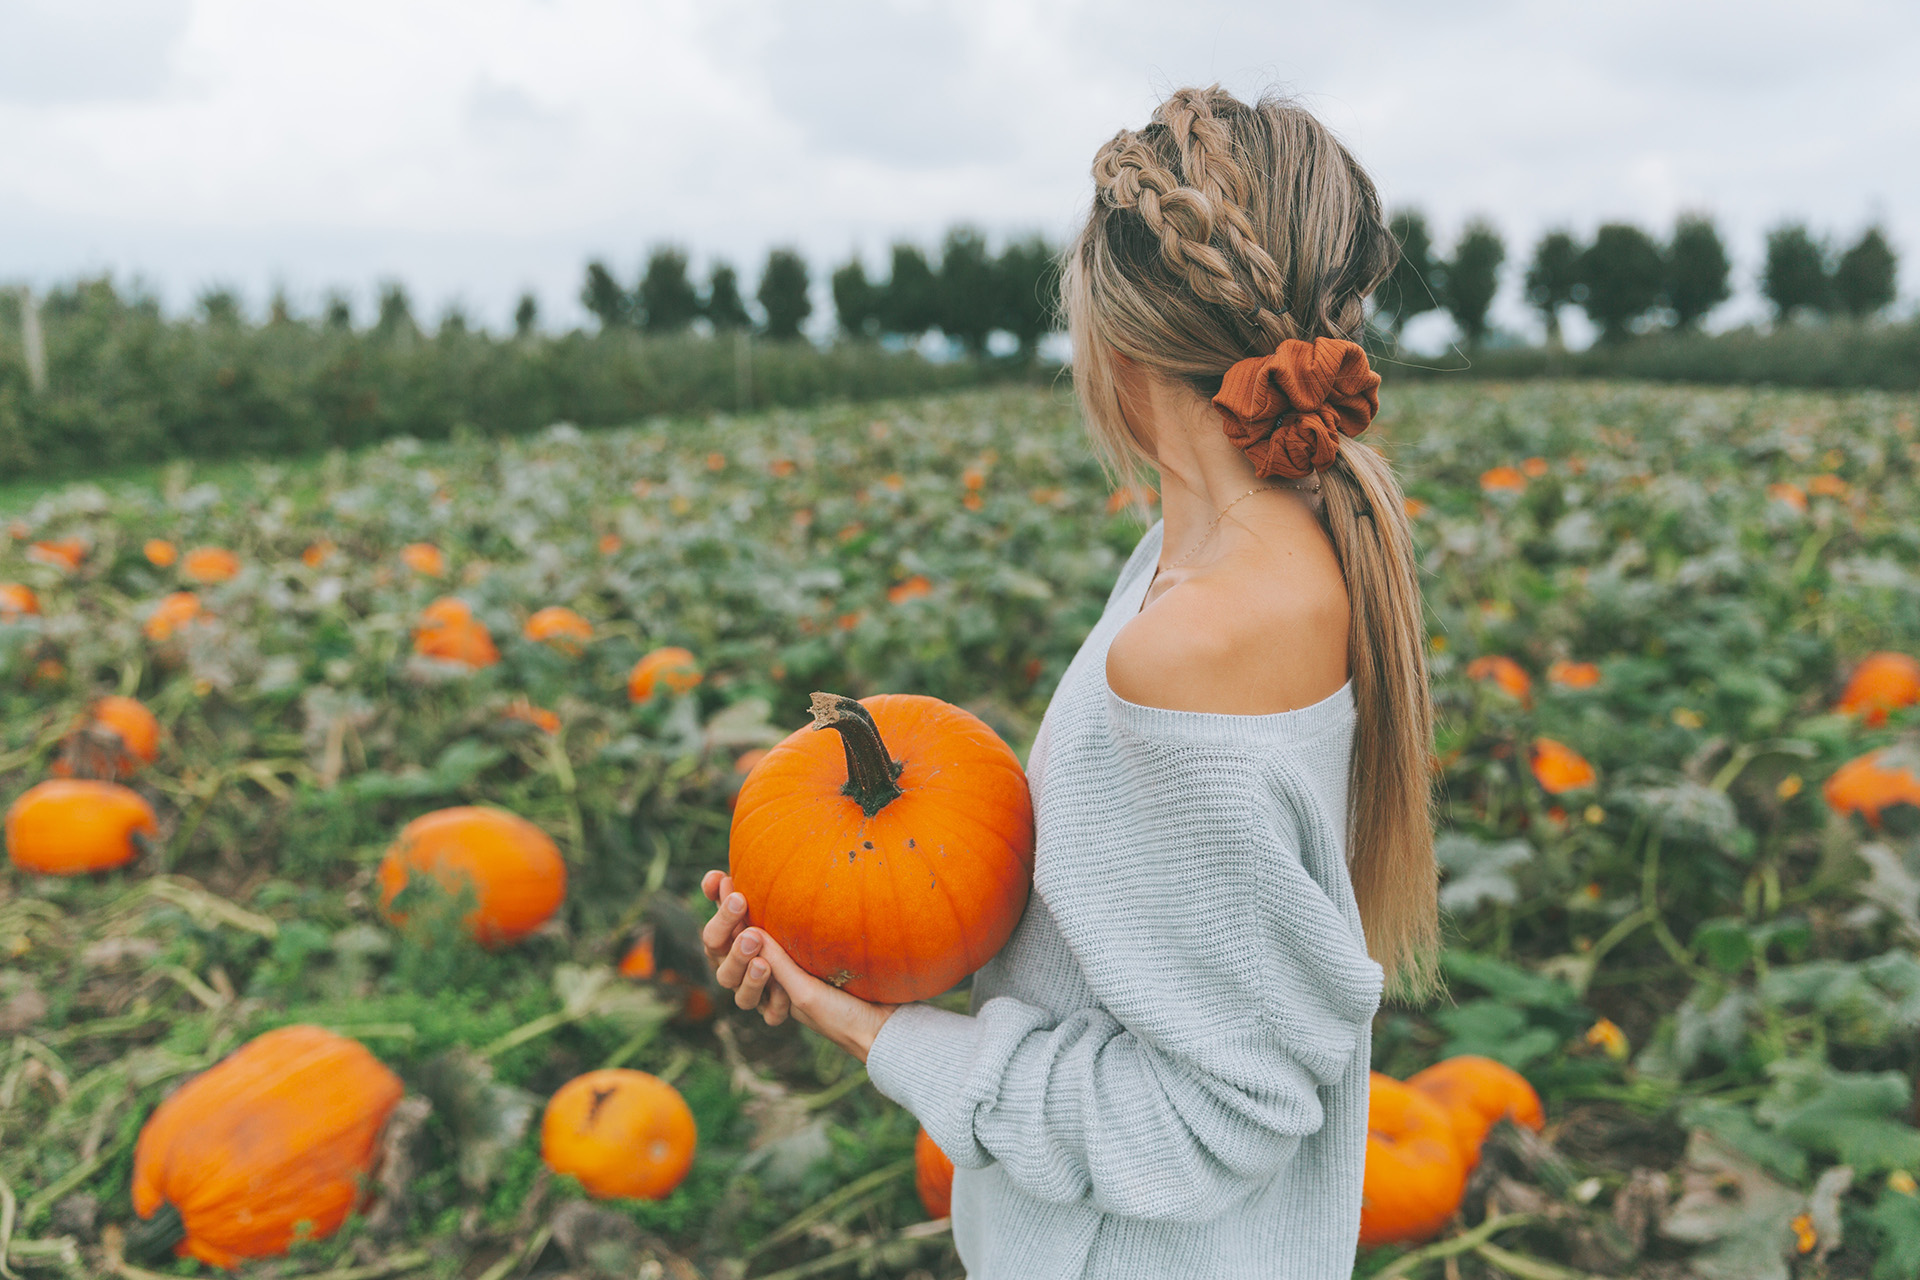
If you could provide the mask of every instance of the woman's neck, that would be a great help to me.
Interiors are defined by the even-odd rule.
[[[1164,524],[1160,565],[1180,564],[1187,572],[1216,561],[1248,540],[1254,527],[1272,529],[1272,515],[1313,515],[1310,495],[1279,478],[1257,476],[1252,462],[1225,435],[1217,408],[1190,387],[1156,379],[1138,381],[1126,399],[1127,418],[1139,440],[1153,453],[1160,475],[1160,501]],[[1223,519],[1220,512],[1252,489],[1270,486],[1272,495],[1257,493],[1238,503]]]

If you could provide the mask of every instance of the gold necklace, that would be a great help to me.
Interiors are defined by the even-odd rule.
[[[1216,516],[1200,538],[1189,551],[1173,562],[1160,566],[1156,573],[1175,567],[1183,563],[1189,558],[1203,545],[1231,508],[1245,498],[1262,491],[1300,490],[1308,487],[1301,485],[1276,485],[1272,486],[1258,486],[1247,491],[1227,504]],[[1313,477],[1315,484],[1306,491],[1317,492],[1319,488],[1317,475]]]

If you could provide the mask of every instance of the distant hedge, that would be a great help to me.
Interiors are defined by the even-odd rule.
[[[731,335],[646,336],[632,331],[501,337],[451,324],[427,336],[409,320],[366,329],[284,318],[253,326],[236,317],[167,320],[150,301],[123,298],[103,279],[54,293],[40,310],[46,355],[46,388],[33,391],[25,363],[18,305],[13,297],[0,298],[0,476],[76,474],[179,457],[272,456],[359,445],[399,435],[438,440],[463,429],[492,434],[531,431],[564,419],[586,427],[628,422],[659,414],[675,415],[906,395],[1037,374],[1022,362],[973,359],[938,364],[866,341],[844,341],[827,348]]]
[[[1385,379],[1453,377],[1524,379],[1559,377],[1626,378],[1707,384],[1771,385],[1816,389],[1920,390],[1920,320],[1888,325],[1835,320],[1827,323],[1789,326],[1766,332],[1746,328],[1716,335],[1666,332],[1576,352],[1535,347],[1480,350],[1471,354],[1469,368],[1452,351],[1437,357],[1376,357],[1376,364]]]

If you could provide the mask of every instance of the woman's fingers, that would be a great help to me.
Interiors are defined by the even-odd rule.
[[[766,985],[771,976],[771,970],[766,959],[755,956],[746,963],[741,981],[735,992],[735,1004],[742,1009],[754,1009],[759,1005]]]
[[[760,959],[763,971],[766,963],[761,957],[762,940],[766,936],[757,930],[747,930],[740,933],[717,963],[715,968],[716,978],[723,987],[736,991],[736,1002],[739,1003],[739,989],[747,979],[749,969],[755,959]],[[753,1008],[753,1003],[740,1003],[741,1008]],[[763,976],[755,991],[766,982]]]
[[[707,871],[704,875],[701,886],[703,892],[708,899],[717,904],[721,897],[721,884],[727,874],[716,869]]]
[[[791,1014],[791,1000],[784,988],[775,980],[767,986],[761,1009],[765,1022],[770,1026],[777,1026],[784,1022]]]
[[[723,876],[717,887],[718,910],[702,929],[702,942],[710,962],[717,966],[733,947],[736,937],[745,924],[747,917],[747,904],[745,898],[731,887],[731,878]]]

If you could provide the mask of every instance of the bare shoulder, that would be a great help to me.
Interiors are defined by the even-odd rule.
[[[1311,705],[1338,691],[1347,679],[1348,602],[1337,564],[1328,549],[1287,556],[1251,555],[1218,564],[1170,589],[1120,629],[1108,651],[1105,671],[1112,692],[1131,703],[1174,710],[1251,715],[1291,710]]]

